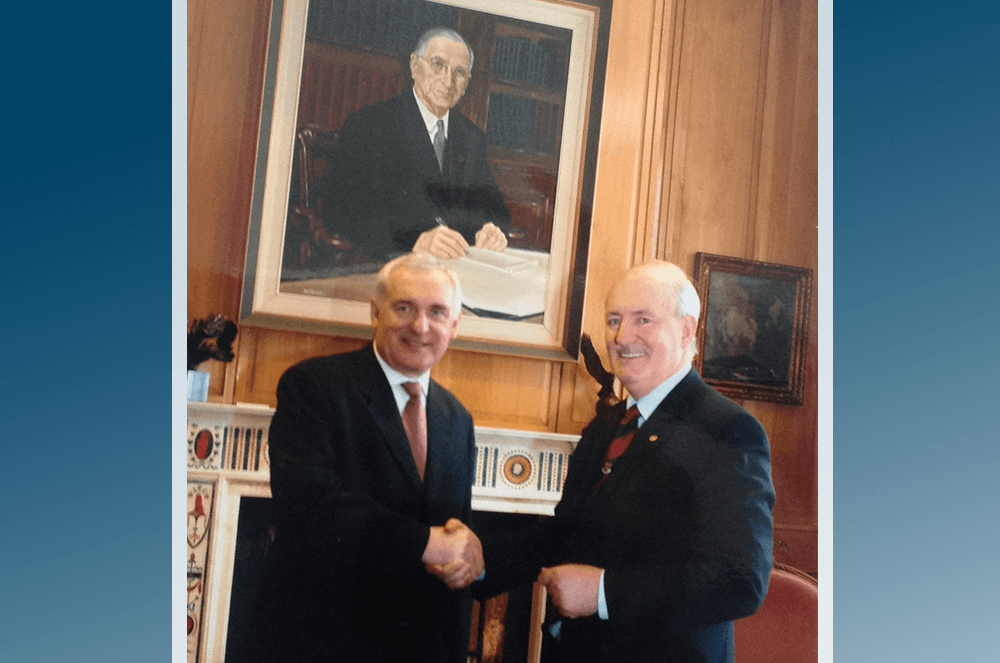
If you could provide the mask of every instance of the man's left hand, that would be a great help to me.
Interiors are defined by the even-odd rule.
[[[482,227],[476,234],[475,239],[475,247],[500,252],[504,251],[507,246],[507,237],[499,227],[492,223],[486,223]]]
[[[538,582],[545,586],[555,606],[564,617],[577,618],[597,614],[599,588],[602,569],[593,566],[578,564],[566,564],[548,568],[543,568],[538,578]]]

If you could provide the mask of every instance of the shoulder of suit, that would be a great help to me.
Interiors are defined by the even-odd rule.
[[[406,100],[404,94],[366,106],[354,112],[345,120],[343,129],[348,131],[355,126],[366,126],[375,123],[384,123],[391,127],[397,126],[400,113],[406,109]]]
[[[657,407],[651,418],[655,418],[658,414],[668,414],[677,419],[704,418],[724,418],[744,411],[738,404],[726,397],[704,382],[696,371],[692,372],[676,385]]]
[[[307,359],[296,364],[286,370],[285,375],[304,374],[319,376],[332,374],[337,375],[350,375],[366,359],[365,354],[370,354],[374,362],[374,357],[369,346],[358,350]]]
[[[461,402],[449,391],[432,379],[429,384],[429,392],[428,399],[434,399],[437,404],[445,408],[450,416],[454,416],[471,417],[471,415]]]
[[[762,433],[763,428],[757,419],[743,407],[705,383],[699,376],[695,375],[694,379],[686,378],[681,400],[670,405],[673,416],[682,420],[687,424],[700,428],[710,437],[717,440],[728,439],[737,427],[748,430],[753,429]]]
[[[450,116],[450,132],[463,133],[467,137],[476,137],[485,140],[485,133],[479,127],[457,110],[453,109]]]

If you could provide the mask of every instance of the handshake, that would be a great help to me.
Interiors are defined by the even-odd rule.
[[[458,519],[452,518],[442,527],[438,526],[431,527],[430,537],[421,560],[429,572],[441,580],[451,589],[461,589],[466,587],[479,577],[484,569],[484,563],[481,544],[475,533]]]

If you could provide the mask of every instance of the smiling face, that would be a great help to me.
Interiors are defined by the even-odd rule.
[[[380,355],[391,367],[407,376],[417,376],[432,368],[444,354],[451,340],[456,337],[460,311],[454,311],[455,292],[447,275],[440,271],[418,270],[401,265],[391,273],[386,292],[371,302],[371,317],[374,334],[374,341]]]
[[[691,314],[679,319],[676,315],[677,295],[677,282],[672,271],[661,265],[634,267],[610,289],[606,301],[606,345],[614,374],[634,398],[642,398],[673,374],[679,371],[690,358],[689,350],[697,328],[697,321]]]
[[[468,83],[468,76],[456,73],[456,68],[468,73],[470,66],[470,54],[465,45],[442,36],[430,40],[422,57],[412,52],[410,56],[410,69],[414,82],[415,93],[425,107],[438,117],[442,117],[464,96]],[[444,65],[444,70],[436,71],[435,65]]]

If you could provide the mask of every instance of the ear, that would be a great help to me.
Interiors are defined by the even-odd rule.
[[[419,58],[415,53],[411,53],[409,60],[409,65],[411,77],[415,79],[416,75],[416,67],[418,66],[418,62]]]
[[[450,340],[453,340],[457,337],[458,327],[461,317],[461,311],[459,311],[449,323],[449,330]]]
[[[682,330],[681,347],[687,349],[696,337],[697,333],[698,321],[693,315],[686,315],[682,321]]]
[[[376,303],[373,298],[370,303],[370,312],[371,322],[373,329],[377,326],[377,323],[379,315],[379,311]]]

